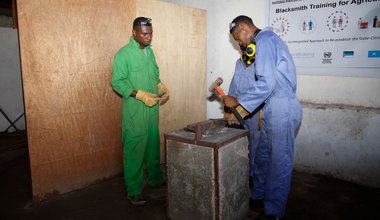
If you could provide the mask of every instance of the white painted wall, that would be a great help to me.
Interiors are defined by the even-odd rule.
[[[358,77],[327,76],[309,75],[300,75],[303,73],[298,71],[298,95],[302,101],[327,104],[339,104],[359,106],[378,108],[380,108],[380,78]]]
[[[20,115],[24,113],[23,99],[21,79],[20,64],[19,51],[18,36],[17,29],[9,28],[2,28],[1,26],[0,31],[0,101],[0,107],[6,114],[12,122],[16,120]],[[0,132],[4,131],[10,124],[0,112]],[[17,128],[21,130],[25,128],[25,117],[21,117],[15,124]],[[16,131],[12,126],[8,131],[9,132]]]
[[[240,15],[245,15],[250,16],[258,27],[264,27],[267,19],[265,18],[267,2],[262,0],[241,0],[237,1],[221,0],[162,0],[162,1],[175,3],[191,7],[204,9],[207,10],[207,85],[210,85],[217,77],[222,77],[224,81],[221,87],[226,93],[233,75],[236,60],[240,57],[238,44],[234,40],[229,33],[229,23],[236,17]],[[207,112],[208,118],[218,118],[222,117],[222,105],[217,101],[207,101]]]
[[[303,121],[296,140],[294,168],[315,173],[330,175],[342,179],[369,186],[380,187],[380,78],[332,76],[343,73],[326,72],[323,76],[319,71],[318,75],[305,75],[300,68],[298,74],[298,88],[297,95],[304,104],[304,110]],[[207,40],[207,80],[209,85],[219,76],[225,80],[222,86],[226,93],[233,74],[235,61],[239,56],[237,45],[229,35],[228,26],[232,19],[241,14],[249,15],[258,27],[262,28],[267,25],[267,19],[268,1],[258,0],[242,0],[238,1],[218,0],[161,0],[163,1],[175,3],[207,10],[208,15]],[[223,116],[220,103],[208,101],[207,106],[208,118],[218,118]],[[354,75],[360,75],[360,68],[358,74]]]

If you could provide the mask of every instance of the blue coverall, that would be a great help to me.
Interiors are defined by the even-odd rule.
[[[260,32],[256,37],[256,49],[255,72],[258,80],[254,82],[245,90],[236,97],[239,103],[250,112],[254,111],[261,103],[266,102],[263,108],[263,117],[259,141],[256,151],[254,162],[255,163],[253,177],[254,186],[251,192],[251,199],[262,199],[264,203],[264,208],[265,214],[280,217],[284,216],[285,208],[290,188],[292,169],[294,143],[296,130],[298,129],[302,116],[302,107],[296,96],[296,69],[292,58],[287,46],[273,31],[272,27],[267,27]]]
[[[249,89],[253,84],[256,80],[255,73],[254,64],[247,66],[239,59],[236,61],[234,75],[230,84],[228,94],[229,96],[238,97],[245,91]],[[258,127],[259,113],[257,113],[245,120],[245,124],[244,126],[249,132],[249,174],[252,178],[253,176],[255,151],[259,141],[259,129]]]

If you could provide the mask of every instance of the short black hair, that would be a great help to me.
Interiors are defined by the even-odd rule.
[[[232,33],[239,24],[244,23],[251,25],[253,25],[253,22],[251,18],[247,16],[243,15],[241,15],[239,16],[234,19],[233,20],[230,24],[230,33]]]
[[[134,20],[133,25],[133,29],[136,29],[137,27],[144,26],[151,26],[152,24],[152,20],[151,18],[143,17],[138,17]]]

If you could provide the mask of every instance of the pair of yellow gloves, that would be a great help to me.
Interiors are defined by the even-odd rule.
[[[136,94],[135,98],[143,102],[146,106],[151,107],[158,103],[156,102],[160,102],[160,103],[166,100],[169,96],[169,91],[167,87],[162,83],[158,83],[160,84],[157,84],[157,94],[150,93],[140,89]]]

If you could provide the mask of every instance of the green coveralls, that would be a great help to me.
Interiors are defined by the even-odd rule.
[[[162,184],[164,180],[162,171],[159,166],[160,158],[159,118],[159,103],[151,107],[146,106],[143,102],[132,97],[130,95],[133,90],[137,91],[141,89],[147,92],[157,94],[156,84],[160,83],[159,71],[153,51],[150,45],[145,48],[145,51],[139,48],[139,44],[132,36],[129,43],[118,51],[113,62],[113,70],[112,85],[113,89],[123,97],[122,102],[122,122],[121,126],[122,130],[123,158],[125,183],[127,190],[129,196],[141,195],[143,187],[144,176],[143,165],[145,160],[145,168],[147,175],[147,184],[151,186],[158,186]]]

